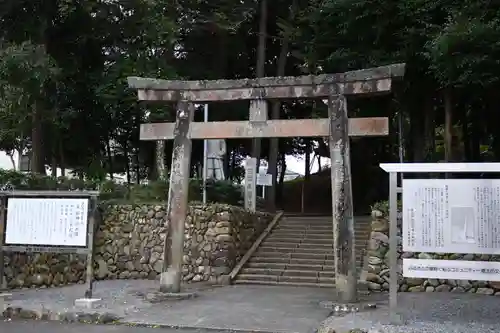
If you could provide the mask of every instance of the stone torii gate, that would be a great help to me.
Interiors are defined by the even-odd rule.
[[[140,124],[140,140],[174,140],[167,210],[167,217],[170,223],[168,236],[165,242],[164,267],[160,281],[160,290],[175,293],[180,292],[183,262],[184,226],[187,213],[191,150],[191,139],[214,139],[284,137],[328,137],[332,163],[331,172],[332,191],[334,260],[336,287],[344,301],[356,300],[357,290],[354,239],[354,225],[351,199],[348,160],[348,136],[382,136],[388,134],[388,119],[383,117],[347,119],[346,95],[368,95],[390,93],[393,78],[403,77],[405,68],[404,63],[344,73],[294,77],[275,77],[252,79],[200,81],[172,81],[150,78],[128,77],[129,88],[137,89],[139,101],[177,102],[176,123],[156,123]],[[267,120],[267,99],[284,99],[289,98],[328,98],[329,119]],[[233,100],[250,100],[249,121],[192,122],[196,103],[201,103]]]

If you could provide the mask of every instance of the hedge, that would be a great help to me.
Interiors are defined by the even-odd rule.
[[[383,213],[384,216],[388,216],[389,214],[389,201],[385,200],[386,201],[381,201],[374,203],[371,207],[371,209],[372,211],[377,210]],[[401,211],[402,207],[402,202],[403,201],[399,200],[397,202],[398,211]]]
[[[112,202],[127,202],[131,203],[150,202],[163,202],[167,200],[169,184],[165,181],[151,181],[147,184],[121,184],[110,180],[102,182],[83,180],[77,178],[55,177],[30,173],[23,173],[11,170],[0,169],[0,189],[5,191],[14,190],[55,190],[59,191],[90,190],[96,190],[100,192],[99,197],[101,201]],[[243,201],[242,187],[234,184],[229,181],[209,181],[207,185],[207,198],[209,202],[224,203],[234,205],[241,205]],[[198,179],[191,179],[189,186],[189,201],[202,201],[202,181]]]

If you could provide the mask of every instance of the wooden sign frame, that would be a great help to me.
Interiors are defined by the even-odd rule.
[[[0,191],[0,289],[6,289],[6,281],[4,277],[4,252],[34,253],[38,252],[64,254],[74,253],[87,255],[86,264],[85,282],[86,284],[85,298],[91,298],[93,291],[93,283],[94,279],[93,272],[93,260],[94,230],[96,223],[97,200],[99,193],[98,191]],[[58,199],[77,198],[88,199],[87,232],[87,240],[85,246],[71,246],[37,245],[21,244],[9,245],[5,244],[6,234],[6,228],[8,209],[8,200],[12,198],[43,198]]]

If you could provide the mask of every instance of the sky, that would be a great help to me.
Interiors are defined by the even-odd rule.
[[[305,164],[303,156],[296,157],[292,156],[286,156],[287,169],[302,175],[306,174],[305,173]],[[4,151],[0,151],[0,169],[13,169],[12,163],[10,159]],[[311,173],[318,172],[318,164],[316,158],[313,163]],[[321,158],[322,167],[329,164],[329,158]],[[14,158],[17,168],[18,155],[19,154],[15,153]]]
[[[286,158],[287,169],[300,174],[303,175],[305,174],[305,161],[304,156],[296,157],[288,155]],[[318,162],[315,158],[313,162],[312,160],[311,173],[314,173],[318,171]],[[328,158],[321,158],[321,165],[324,169],[325,166],[330,164],[330,159]]]
[[[5,152],[1,151],[0,152],[0,169],[11,169],[13,168],[12,163],[10,159]],[[16,153],[14,157],[16,160],[17,163],[17,158],[18,154]]]

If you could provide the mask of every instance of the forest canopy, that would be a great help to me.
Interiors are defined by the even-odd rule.
[[[405,161],[483,161],[498,160],[500,156],[500,123],[495,113],[499,111],[500,65],[500,4],[494,1],[436,0],[271,0],[126,0],[95,0],[79,1],[57,0],[3,0],[0,7],[0,149],[10,154],[30,152],[32,171],[45,174],[46,167],[72,170],[81,178],[105,179],[122,172],[130,183],[161,178],[170,165],[171,143],[139,142],[138,124],[149,121],[173,121],[173,105],[149,105],[137,102],[136,95],[126,85],[128,75],[172,79],[211,79],[332,73],[405,62],[407,74],[390,97],[348,101],[350,114],[357,116],[388,116],[391,120],[391,133],[388,138],[364,139],[352,143],[353,176],[371,173],[379,162],[398,161],[401,142]],[[226,174],[235,181],[242,178],[241,160],[252,154],[270,162],[270,168],[286,168],[284,156],[310,154],[328,156],[327,142],[322,138],[293,138],[276,140],[228,140],[225,162]],[[270,118],[305,118],[324,117],[327,111],[325,105],[316,101],[299,100],[274,103]],[[210,104],[210,120],[242,120],[248,118],[248,101]],[[193,145],[192,174],[196,176],[201,168],[203,145],[197,141]],[[371,179],[362,179],[364,186],[379,187],[381,182]],[[197,121],[203,118],[201,110],[196,115]],[[402,140],[397,138],[401,127]]]

